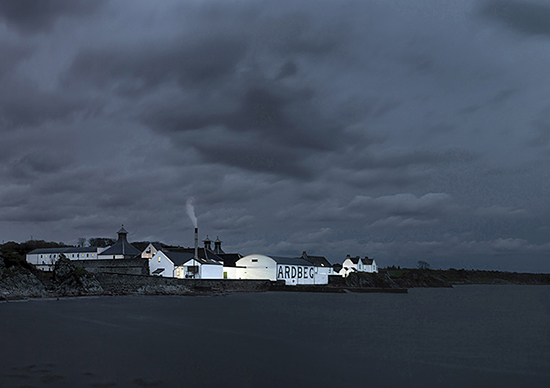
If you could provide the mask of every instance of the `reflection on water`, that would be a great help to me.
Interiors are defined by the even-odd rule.
[[[81,298],[0,303],[0,342],[2,346],[0,369],[0,387],[74,387],[233,386],[247,387],[318,386],[424,387],[428,386],[467,387],[515,387],[519,386],[546,387],[550,380],[550,286],[463,286],[452,289],[412,289],[409,294],[334,294],[282,293],[234,294],[223,297],[203,297],[149,296]]]

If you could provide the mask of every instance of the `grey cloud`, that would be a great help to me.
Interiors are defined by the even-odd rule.
[[[54,91],[42,91],[27,83],[13,83],[5,85],[7,88],[0,92],[0,129],[10,129],[47,123],[45,122],[60,120],[64,119],[79,111],[85,111],[88,107],[85,100],[72,96]]]
[[[513,95],[517,94],[518,90],[514,89],[507,89],[501,91],[497,93],[491,98],[484,102],[479,104],[473,104],[461,109],[459,112],[461,114],[471,114],[479,111],[485,108],[498,106],[510,100]]]
[[[485,17],[498,21],[509,28],[522,33],[530,35],[550,35],[550,8],[547,4],[530,2],[506,0],[492,0],[486,2],[479,12]]]
[[[21,32],[30,33],[34,33],[50,30],[58,18],[62,16],[79,16],[88,15],[96,10],[105,3],[105,0],[19,0],[15,1],[4,1],[0,2],[0,20],[3,20]]]
[[[1,84],[1,80],[4,76],[8,76],[12,74],[18,64],[23,60],[29,57],[31,53],[31,49],[25,46],[17,45],[6,42],[0,42],[0,51],[2,54],[0,57],[0,86]]]
[[[203,142],[193,142],[205,161],[239,167],[250,171],[280,174],[290,177],[305,179],[311,176],[311,172],[301,164],[299,155],[296,151],[265,142],[260,139],[251,142],[245,141],[236,143],[234,142],[225,142],[220,138],[213,138]]]
[[[547,106],[539,112],[538,117],[533,121],[530,139],[527,141],[527,145],[531,147],[544,147],[548,145],[550,141],[550,107]]]
[[[205,83],[213,82],[232,73],[246,51],[246,43],[234,37],[226,35],[212,36],[212,33],[203,36],[189,40],[182,37],[173,44],[151,44],[143,43],[123,48],[119,47],[90,49],[80,52],[74,60],[64,80],[65,84],[81,83],[85,80],[92,85],[104,87],[110,89],[115,85],[115,90],[121,94],[133,94],[143,92],[150,92],[151,88],[163,83],[174,80],[182,85],[201,86]]]
[[[281,68],[277,77],[277,79],[281,79],[293,76],[294,75],[298,72],[298,67],[295,62],[291,61],[287,61]]]

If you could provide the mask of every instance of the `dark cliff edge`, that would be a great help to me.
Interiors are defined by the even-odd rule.
[[[478,284],[509,285],[550,285],[550,274],[538,273],[523,273],[479,270],[450,269],[446,270],[414,269],[401,269],[397,270],[381,270],[380,273],[352,273],[346,278],[339,279],[331,277],[331,283],[342,287],[349,286],[347,287],[368,288],[372,287],[381,288],[407,288],[430,287],[452,287],[455,285]]]

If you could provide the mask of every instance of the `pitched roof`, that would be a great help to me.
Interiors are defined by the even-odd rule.
[[[121,228],[117,233],[118,237],[117,241],[110,247],[99,254],[103,256],[110,255],[122,255],[128,257],[134,257],[138,255],[141,255],[141,251],[136,248],[130,244],[127,240],[127,236],[128,232],[125,230],[123,224]]]
[[[358,256],[356,257],[350,257],[350,261],[351,260],[353,264],[358,264],[358,263],[360,259],[360,257]]]
[[[222,261],[224,266],[229,267],[234,267],[236,262],[237,261],[243,257],[244,256],[238,253],[220,253],[216,256],[220,257]]]
[[[312,266],[314,265],[310,262],[300,257],[300,258],[281,257],[279,256],[271,256],[267,255],[274,260],[279,264],[297,265],[306,266]]]
[[[167,251],[161,250],[175,265],[182,265],[190,260],[194,258],[194,248],[182,248],[180,249]],[[198,254],[199,256],[197,260],[200,264],[221,265],[220,261],[223,260],[211,251],[203,248],[198,248]]]
[[[374,259],[369,259],[366,255],[365,258],[361,258],[358,256],[356,257],[352,257],[348,258],[352,261],[353,264],[358,264],[359,260],[360,260],[362,264],[367,265],[372,265]]]
[[[119,234],[119,238],[116,243],[99,254],[103,256],[106,255],[117,255],[132,256],[141,255],[141,252],[127,241],[124,234]]]
[[[320,267],[330,267],[332,266],[330,262],[324,257],[322,256],[318,256],[310,255],[308,254],[304,251],[302,255],[302,258],[308,261],[315,266]]]
[[[75,253],[97,253],[97,247],[60,247],[56,248],[43,248],[35,249],[27,254],[49,254],[62,253],[66,254]]]

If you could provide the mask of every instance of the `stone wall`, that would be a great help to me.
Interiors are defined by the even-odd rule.
[[[149,275],[149,268],[148,259],[138,258],[136,259],[111,259],[89,260],[76,260],[72,262],[75,266],[84,268],[87,271],[93,273],[105,272],[125,274],[144,275]]]
[[[223,294],[231,292],[260,292],[269,290],[272,282],[268,280],[243,280],[217,279],[213,280],[209,279],[186,279],[168,278],[152,276],[115,273],[103,273],[95,273],[95,275],[106,293],[118,295],[123,294],[146,294],[150,295],[163,294],[170,295]]]

